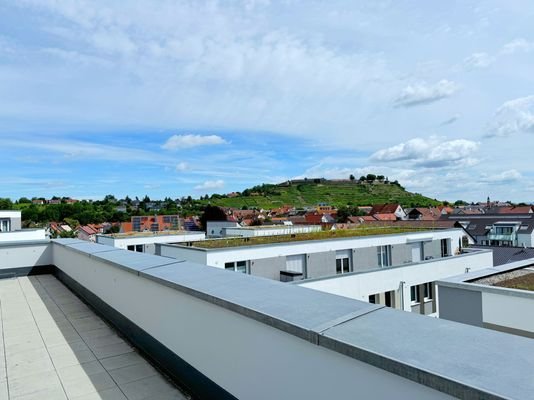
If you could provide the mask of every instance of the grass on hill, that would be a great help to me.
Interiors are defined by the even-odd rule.
[[[398,203],[406,207],[423,206],[433,206],[441,204],[440,202],[417,193],[412,193],[397,185],[378,183],[372,184],[347,181],[324,181],[317,183],[311,182],[288,185],[262,185],[268,189],[247,196],[243,195],[231,198],[213,198],[202,201],[206,204],[210,204],[219,206],[241,208],[245,206],[249,208],[259,208],[270,209],[280,207],[284,205],[292,205],[296,207],[313,206],[322,203],[339,207],[348,205],[353,206],[362,206],[387,203]]]

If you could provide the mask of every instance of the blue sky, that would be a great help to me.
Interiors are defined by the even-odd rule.
[[[483,200],[488,196],[499,200],[533,201],[534,193],[531,165],[534,141],[534,7],[529,1],[477,2],[259,0],[211,1],[144,1],[21,0],[0,2],[0,171],[2,178],[0,197],[65,195],[80,198],[100,198],[107,194],[158,197],[230,192],[265,182],[278,182],[295,177],[345,177],[373,172],[401,181],[408,189],[441,199]]]

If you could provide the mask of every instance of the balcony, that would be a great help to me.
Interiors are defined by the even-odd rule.
[[[404,398],[447,399],[451,397],[489,399],[526,399],[534,393],[534,383],[529,374],[534,368],[534,359],[524,354],[534,354],[534,343],[528,339],[408,313],[296,286],[183,261],[117,249],[112,247],[66,239],[0,245],[0,268],[4,277],[13,277],[0,282],[9,294],[2,297],[2,318],[10,319],[20,314],[21,322],[14,322],[3,334],[11,337],[29,322],[39,332],[48,331],[47,324],[53,323],[60,332],[45,335],[50,340],[62,340],[63,351],[41,351],[39,358],[57,359],[60,367],[49,367],[50,379],[28,374],[19,387],[62,381],[62,360],[77,360],[80,366],[97,360],[104,369],[94,367],[103,377],[109,374],[120,392],[117,398],[147,399],[180,398],[181,394],[172,392],[164,378],[155,378],[167,392],[160,396],[145,384],[129,392],[121,389],[124,384],[103,360],[115,356],[104,351],[115,348],[144,355],[155,367],[196,398],[245,399],[352,399],[357,392],[361,398],[397,398],[400,392]],[[16,391],[15,378],[9,378],[16,365],[8,357],[6,384],[12,399],[51,399],[56,397]],[[110,333],[109,341],[94,341],[81,329],[102,327],[101,319],[119,333]],[[97,381],[89,367],[83,371],[75,367],[72,376],[82,372],[81,384],[70,386],[75,390],[90,382],[96,389]],[[101,389],[79,398],[90,399],[113,399],[112,395],[106,396]],[[83,340],[69,343],[70,325]],[[64,393],[57,398],[70,398]],[[17,296],[9,300],[21,288]]]

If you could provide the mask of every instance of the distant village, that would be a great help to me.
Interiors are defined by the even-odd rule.
[[[162,215],[155,214],[164,208],[162,202],[154,201],[143,205],[155,215],[132,216],[130,220],[122,222],[114,222],[92,223],[73,226],[65,222],[50,222],[47,227],[50,237],[73,237],[88,241],[96,241],[96,235],[110,234],[131,235],[138,233],[149,233],[198,232],[205,231],[208,236],[218,236],[207,230],[206,221],[218,222],[218,226],[228,228],[251,227],[261,227],[316,226],[323,230],[342,230],[358,228],[385,228],[389,227],[431,229],[444,229],[456,227],[462,227],[480,244],[508,245],[494,240],[484,238],[491,229],[492,223],[499,220],[506,215],[518,216],[522,215],[534,226],[534,205],[513,205],[507,202],[492,201],[488,198],[486,202],[480,202],[475,204],[447,205],[432,207],[423,207],[405,208],[399,204],[380,204],[371,206],[349,207],[336,207],[323,203],[314,206],[299,208],[289,205],[269,210],[263,209],[241,209],[230,207],[207,206],[205,214],[183,217],[178,214]],[[128,205],[122,204],[114,208],[119,212],[125,212],[127,206],[135,209],[140,206],[140,200],[132,200]],[[475,230],[476,222],[481,218],[487,220],[486,224],[478,224],[482,229]],[[70,204],[78,200],[66,199]]]

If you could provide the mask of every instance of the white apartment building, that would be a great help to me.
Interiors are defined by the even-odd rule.
[[[45,229],[22,229],[22,222],[21,211],[13,210],[0,210],[0,242],[23,241],[42,240],[46,238],[46,233]]]
[[[493,265],[491,251],[479,251],[462,254],[461,244],[466,232],[461,229],[442,229],[444,230],[410,232],[395,234],[333,238],[314,240],[298,240],[298,235],[284,239],[279,237],[280,243],[255,242],[252,238],[208,240],[200,243],[157,245],[156,254],[168,257],[196,262],[227,270],[239,272],[285,282],[295,281],[300,285],[314,289],[405,310],[428,314],[436,312],[434,280],[465,272],[465,268],[478,269]]]

